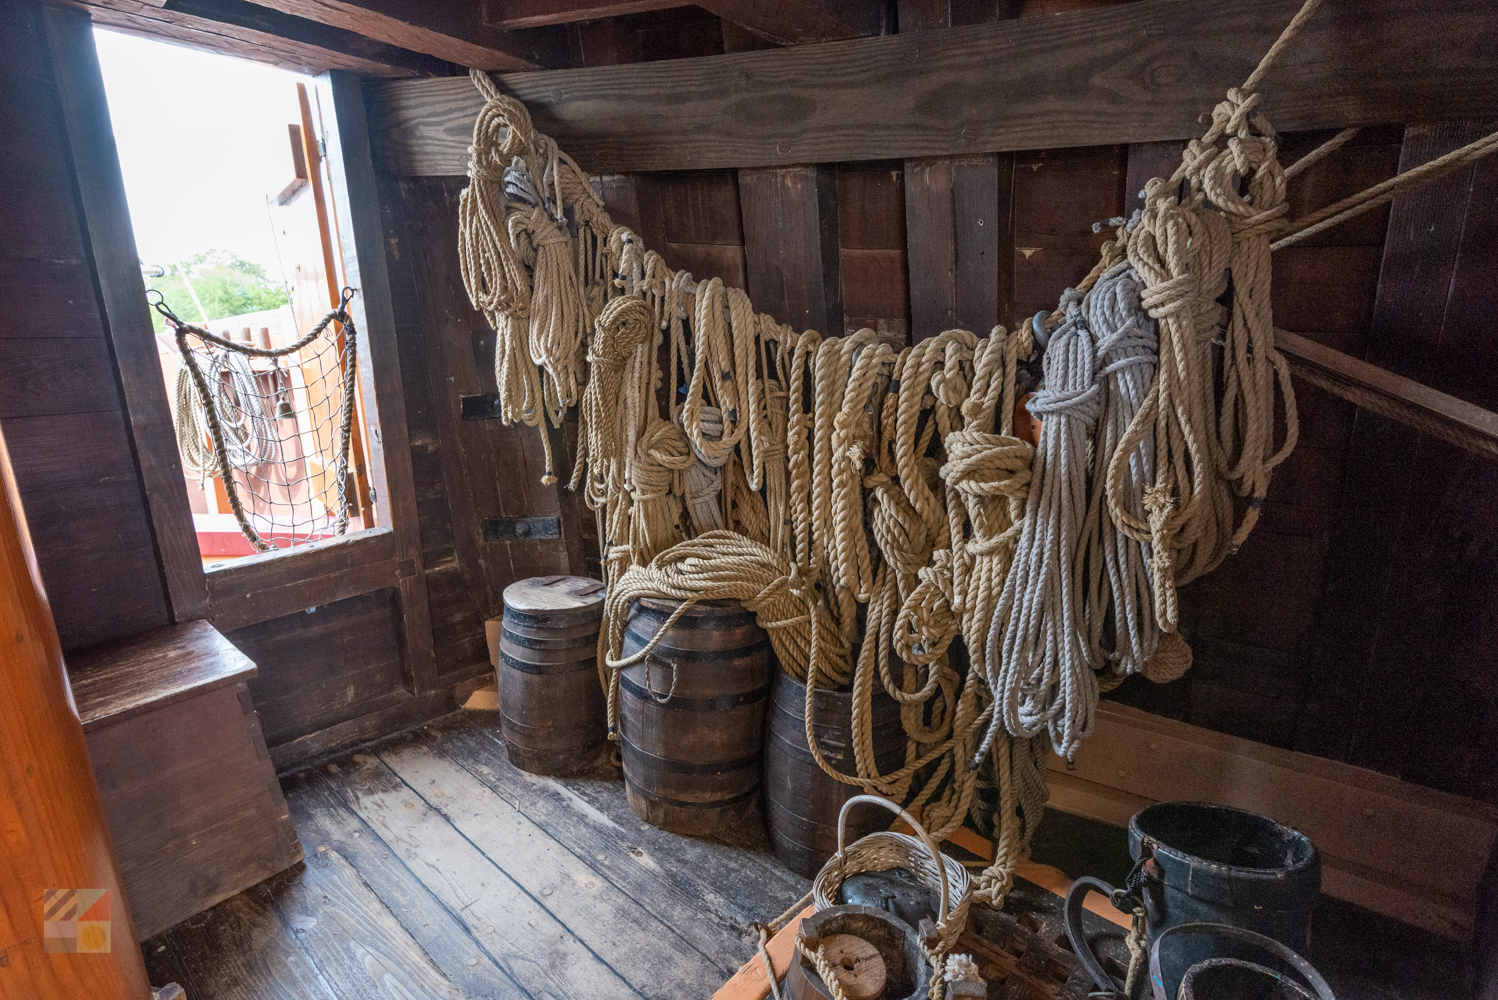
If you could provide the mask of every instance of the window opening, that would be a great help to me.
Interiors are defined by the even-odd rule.
[[[156,325],[158,353],[172,411],[201,558],[205,565],[328,538],[376,524],[352,326],[328,316],[341,305],[342,276],[316,97],[305,77],[235,58],[105,30],[95,32],[139,254]],[[167,313],[184,324],[180,339]]]

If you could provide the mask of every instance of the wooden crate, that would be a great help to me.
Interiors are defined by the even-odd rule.
[[[271,762],[246,683],[257,667],[205,620],[157,630],[72,655],[68,669],[138,935],[144,940],[302,860],[303,853]]]

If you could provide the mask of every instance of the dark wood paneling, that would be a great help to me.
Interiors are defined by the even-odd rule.
[[[106,95],[89,19],[78,9],[48,7],[44,15],[82,224],[124,405],[135,447],[135,456],[160,568],[160,584],[164,586],[174,622],[201,617],[207,608],[207,593],[156,341],[146,297]]]
[[[1079,282],[1097,261],[1100,245],[1112,235],[1110,230],[1094,233],[1092,225],[1118,216],[1122,211],[1127,162],[1127,147],[1110,146],[1093,148],[1026,152],[1015,155],[1013,188],[1014,266],[1013,317],[1006,317],[1006,327],[1043,309],[1055,310],[1061,292]]]
[[[396,560],[393,531],[378,528],[295,547],[294,552],[271,552],[217,564],[207,572],[211,605],[210,620],[222,630],[237,629],[311,607],[398,585],[400,578],[416,571],[413,562]]]
[[[744,237],[741,219],[736,174],[731,169],[669,173],[660,175],[665,240],[669,243],[743,245]]]
[[[874,329],[897,350],[908,343],[910,308],[906,249],[907,243],[903,164],[899,161],[842,164],[838,165],[839,271],[845,318],[842,331],[828,330],[823,333],[849,332],[866,327]]]
[[[1244,79],[1299,7],[1299,0],[1145,0],[1096,10],[1000,21],[975,27],[849,41],[823,47],[737,53],[713,58],[500,76],[499,87],[527,103],[538,126],[590,170],[618,171],[760,166],[1183,139],[1202,133],[1199,117]],[[1372,0],[1320,9],[1262,84],[1263,106],[1283,131],[1490,114],[1498,95],[1498,52],[1487,42],[1498,29],[1498,13],[1476,0],[1426,2],[1416,19],[1401,0]],[[464,174],[473,120],[483,101],[467,80],[393,81],[380,87],[375,128],[403,174]]]
[[[1012,218],[1014,160],[1010,154],[979,154],[967,156],[910,160],[905,163],[906,198],[913,340],[921,340],[954,327],[986,335],[996,323],[1011,324],[1014,272]]]
[[[375,400],[370,437],[380,446],[371,450],[371,470],[379,491],[380,523],[394,529],[397,561],[412,564],[416,571],[399,577],[403,663],[413,693],[429,692],[438,685],[420,543],[420,529],[414,493],[397,330],[385,236],[385,221],[380,202],[380,185],[371,156],[362,80],[337,70],[318,79],[324,108],[330,104],[334,112],[324,119],[332,185],[331,195],[339,228],[336,240],[342,251],[345,281],[360,290],[348,307],[358,329],[363,360],[360,375],[364,398]]]
[[[399,601],[395,589],[387,589],[230,631],[225,636],[258,665],[259,675],[249,685],[264,724],[266,741],[272,747],[364,715],[373,703],[404,689]]]
[[[740,171],[738,178],[747,265],[747,289],[757,309],[798,330],[840,331],[844,325],[838,269],[838,217],[836,173],[832,167],[754,168]]]
[[[742,289],[746,288],[747,281],[744,251],[742,245],[685,243],[667,243],[662,254],[667,264],[674,269],[688,271],[697,281],[704,281],[714,277],[720,278],[725,285]]]

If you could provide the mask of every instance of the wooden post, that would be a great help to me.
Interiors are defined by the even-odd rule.
[[[6,640],[0,644],[0,810],[0,994],[11,1000],[71,1000],[78,997],[149,999],[151,992],[125,899],[101,802],[68,683],[56,629],[45,596],[19,503],[9,456],[0,438],[0,623]],[[74,913],[80,895],[90,906],[89,913]],[[102,890],[108,897],[91,899]]]

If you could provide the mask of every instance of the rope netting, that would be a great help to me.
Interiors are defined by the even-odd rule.
[[[154,303],[174,336],[180,357],[172,399],[178,443],[185,473],[201,482],[218,479],[241,532],[262,553],[346,533],[357,495],[349,471],[357,376],[357,334],[346,308],[354,290],[344,289],[340,305],[309,331],[285,346],[273,347],[267,339],[232,339],[180,320],[163,300]]]

